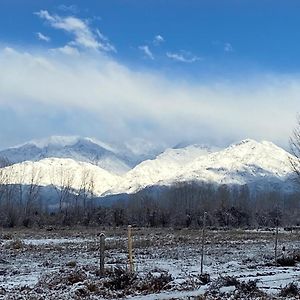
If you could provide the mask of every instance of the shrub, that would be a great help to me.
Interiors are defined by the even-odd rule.
[[[298,296],[300,295],[300,291],[298,286],[297,283],[293,282],[291,283],[290,283],[281,289],[280,293],[279,294],[280,297],[290,297]]]
[[[293,257],[282,257],[284,258],[279,258],[277,261],[277,263],[281,266],[295,266],[296,262],[295,258]]]
[[[210,275],[206,273],[204,274],[199,275],[199,278],[203,284],[206,284],[210,282]]]
[[[172,281],[172,277],[169,273],[165,271],[160,271],[162,272],[157,272],[153,273],[149,272],[143,281],[143,282],[139,289],[142,290],[150,292],[157,292],[167,288],[167,285]]]
[[[232,286],[236,286],[240,283],[239,282],[235,277],[231,276],[220,276],[221,282],[222,282],[222,286],[227,286],[225,287]]]
[[[19,239],[16,239],[12,241],[6,245],[6,248],[10,249],[19,250],[17,249],[21,249],[25,246],[24,245],[23,241]]]
[[[69,274],[67,278],[69,283],[73,284],[72,285],[79,282],[83,282],[87,277],[85,273],[81,272],[73,272]]]
[[[121,267],[116,267],[112,272],[112,276],[108,281],[104,283],[104,287],[108,288],[112,290],[121,290],[126,288],[131,285],[134,280],[136,277],[137,276],[133,273],[128,272],[127,270]]]
[[[250,280],[247,282],[240,282],[237,286],[237,288],[245,294],[248,294],[255,293],[259,292],[259,290],[257,286],[257,281],[259,280]]]

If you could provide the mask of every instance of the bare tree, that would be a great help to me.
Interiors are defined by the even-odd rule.
[[[21,165],[18,172],[15,172],[16,182],[17,182],[16,187],[18,191],[19,205],[20,207],[23,206],[25,190],[25,183],[24,185],[25,179],[25,165]]]
[[[0,223],[5,226],[12,227],[17,226],[18,214],[17,207],[14,195],[15,191],[14,185],[12,184],[13,174],[12,168],[6,168],[4,163],[0,169]]]
[[[300,113],[297,117],[297,124],[294,130],[293,131],[292,135],[290,138],[290,148],[292,153],[296,158],[297,159],[291,158],[290,157],[290,161],[293,171],[298,175],[299,181],[300,179]]]
[[[69,197],[72,190],[73,185],[74,181],[74,174],[71,169],[66,169],[63,164],[61,164],[58,170],[54,168],[50,178],[51,180],[52,185],[54,188],[57,194],[59,202],[59,212],[62,213],[65,207],[65,212],[66,212],[68,204]]]
[[[91,171],[84,169],[82,172],[81,183],[80,192],[83,203],[83,209],[86,209],[87,201],[87,200],[90,195],[91,186],[93,182],[92,174]]]
[[[79,217],[82,210],[85,211],[87,207],[87,202],[88,198],[92,197],[93,192],[94,188],[94,180],[93,175],[91,171],[87,169],[83,169],[81,173],[80,184],[79,188],[77,188],[74,192],[74,202],[73,207],[76,220]]]
[[[91,216],[93,208],[94,208],[93,203],[91,200],[94,196],[95,192],[95,181],[93,172],[88,170],[84,170],[82,176],[82,185],[83,189],[82,192],[83,208],[84,224],[87,225],[90,221]]]
[[[24,216],[25,214],[24,222],[29,224],[31,220],[29,219],[32,217],[34,209],[36,212],[38,208],[38,201],[40,189],[40,178],[41,180],[40,170],[35,167],[32,165],[30,172],[30,180],[28,185],[27,190],[24,206]]]

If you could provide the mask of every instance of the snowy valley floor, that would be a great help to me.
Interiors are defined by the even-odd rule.
[[[132,299],[273,299],[285,299],[290,296],[298,299],[296,286],[291,285],[287,291],[281,289],[289,284],[300,281],[300,265],[298,261],[294,266],[274,266],[274,231],[245,231],[239,230],[207,232],[205,249],[204,272],[210,274],[210,282],[206,282],[206,278],[200,276],[201,230],[184,229],[180,230],[165,229],[133,228],[133,237],[135,274],[131,275],[126,271],[127,263],[127,228],[111,230],[107,228],[89,229],[58,229],[48,228],[48,230],[0,230],[0,299]],[[279,236],[279,254],[285,245],[287,256],[300,257],[300,234],[281,230]],[[106,232],[106,276],[99,277],[99,232]]]

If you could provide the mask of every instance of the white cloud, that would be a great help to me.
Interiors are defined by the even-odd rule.
[[[78,7],[75,5],[66,5],[62,4],[58,6],[58,9],[65,12],[70,12],[74,14],[78,13],[79,11]]]
[[[0,111],[3,117],[0,121],[1,130],[1,140],[7,142],[11,137],[13,132],[23,138],[31,133],[33,138],[51,134],[65,134],[67,129],[70,134],[79,134],[92,135],[101,139],[128,140],[133,137],[145,138],[157,142],[165,142],[171,145],[183,140],[225,142],[248,138],[271,140],[285,145],[295,122],[295,113],[299,106],[300,80],[298,76],[259,76],[250,82],[204,82],[200,80],[193,82],[184,82],[172,74],[172,79],[165,75],[145,70],[135,71],[100,53],[95,53],[93,58],[86,53],[77,56],[69,55],[56,51],[49,55],[49,50],[37,53],[25,52],[10,48],[0,49]]]
[[[99,36],[100,31],[93,32],[86,21],[85,21],[73,16],[63,17],[56,15],[52,15],[46,10],[41,10],[41,11],[34,13],[42,19],[48,21],[51,26],[56,29],[60,29],[64,31],[73,35],[75,39],[70,42],[70,45],[76,46],[80,46],[88,49],[99,50],[109,52],[116,52],[115,48],[108,40],[105,36],[101,34]]]
[[[227,52],[233,52],[234,50],[231,44],[229,43],[225,43],[224,46],[224,51]]]
[[[144,45],[142,46],[137,47],[143,52],[146,57],[152,59],[150,60],[154,60],[154,56],[152,52],[149,47],[150,46]]]
[[[49,21],[50,22],[54,22],[56,21],[55,17],[53,17],[49,14],[47,10],[40,10],[39,12],[35,12],[34,14],[43,19],[45,19]]]
[[[159,45],[165,41],[165,40],[162,36],[158,34],[158,35],[155,36],[153,42],[154,45]]]
[[[190,53],[185,51],[181,51],[180,53],[167,52],[166,55],[169,58],[176,61],[187,63],[192,63],[201,60],[201,58],[194,55]]]
[[[80,53],[77,48],[76,48],[68,45],[64,45],[66,46],[58,48],[50,49],[50,52],[55,53],[61,53],[67,55],[75,56],[79,56],[80,54]]]
[[[40,32],[37,32],[36,35],[38,39],[46,42],[50,42],[51,39],[49,39],[51,38],[45,35]]]

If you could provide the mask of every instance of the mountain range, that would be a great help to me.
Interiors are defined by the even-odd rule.
[[[8,148],[0,151],[0,157],[5,157],[10,163],[18,163],[26,161],[39,161],[45,158],[69,158],[77,161],[89,163],[98,166],[107,171],[121,175],[125,173],[147,157],[154,158],[157,153],[155,149],[143,149],[145,153],[139,153],[131,144],[117,145],[117,146],[108,144],[92,138],[73,136],[53,136],[51,137],[27,142],[23,144]]]
[[[249,139],[231,145],[224,149],[215,148],[204,145],[190,145],[180,148],[170,148],[160,153],[150,150],[143,153],[135,153],[128,146],[116,147],[90,138],[74,137],[51,137],[51,138],[30,142],[0,151],[0,156],[8,159],[13,164],[2,169],[7,179],[6,183],[15,184],[35,184],[43,186],[55,186],[60,187],[67,184],[76,191],[89,181],[93,183],[93,193],[97,196],[102,196],[134,193],[150,187],[172,186],[181,183],[211,183],[217,185],[246,185],[255,190],[273,190],[283,192],[289,192],[297,189],[290,163],[290,160],[297,160],[290,153],[270,142],[265,141],[259,142]]]

